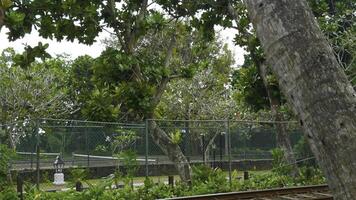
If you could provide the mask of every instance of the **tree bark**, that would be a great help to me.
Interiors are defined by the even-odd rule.
[[[267,70],[265,65],[261,64],[257,67],[259,67],[259,73],[262,79],[267,92],[268,97],[270,104],[271,111],[273,119],[276,123],[275,122],[276,132],[276,138],[277,146],[283,150],[284,156],[285,161],[292,167],[291,176],[295,177],[299,174],[299,170],[296,161],[291,143],[287,131],[286,125],[284,123],[280,123],[278,122],[283,121],[283,117],[279,111],[280,104],[280,100],[276,97],[273,94],[273,90],[269,85],[267,78]]]
[[[148,120],[148,127],[151,135],[154,141],[160,148],[168,157],[174,164],[182,181],[189,184],[191,180],[191,174],[192,174],[190,165],[178,144],[173,143],[171,139],[164,130],[161,129],[154,120]],[[164,79],[160,84],[157,89],[155,96],[153,98],[152,104],[154,108],[158,105],[168,83],[168,79]],[[147,115],[147,119],[154,119],[154,113],[152,112]]]
[[[191,181],[191,168],[189,163],[178,144],[173,143],[169,136],[160,128],[154,120],[148,120],[148,127],[150,131],[152,137],[154,141],[168,157],[174,164],[182,181],[189,184]]]
[[[279,99],[273,96],[273,89],[269,85],[267,79],[267,74],[264,63],[264,58],[256,52],[257,48],[250,48],[250,53],[253,60],[258,70],[259,75],[262,79],[267,93],[273,118],[274,118],[274,121],[281,121],[282,119],[280,114],[278,110],[280,105]],[[287,135],[285,124],[281,123],[275,123],[276,131],[276,138],[277,146],[282,149],[284,154],[284,158],[287,163],[292,166],[291,176],[296,177],[299,173],[292,147],[288,134]],[[233,18],[238,25],[238,15],[232,5],[230,0],[228,2],[228,11]],[[245,36],[252,38],[255,38],[252,34],[245,32]]]
[[[189,163],[183,153],[179,145],[174,143],[164,130],[161,129],[154,120],[148,120],[148,127],[152,137],[154,141],[160,148],[168,157],[174,164],[182,181],[186,183],[190,184],[191,178],[191,168]],[[170,80],[170,77],[163,77],[156,89],[156,93],[152,98],[151,104],[153,108],[156,108],[159,103],[164,92]],[[170,42],[164,64],[164,68],[168,68],[173,54],[173,50],[176,43],[176,37],[174,33]],[[154,119],[154,109],[149,113],[147,114],[146,118],[150,119]]]
[[[267,58],[267,63],[278,77],[280,86],[299,119],[312,150],[327,178],[329,186],[333,193],[336,200],[343,199],[356,199],[356,96],[355,92],[338,63],[327,41],[320,30],[312,13],[305,0],[245,0],[248,11]]]

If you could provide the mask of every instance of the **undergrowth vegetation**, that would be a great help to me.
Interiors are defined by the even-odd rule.
[[[234,191],[252,190],[305,185],[312,185],[325,183],[325,179],[320,170],[312,166],[301,166],[299,176],[295,178],[289,176],[289,169],[283,165],[283,160],[279,160],[279,151],[273,152],[274,158],[274,170],[262,173],[250,172],[250,176],[248,180],[242,180],[237,171],[232,172],[232,182],[230,183],[225,172],[217,168],[213,169],[205,165],[193,166],[193,173],[191,185],[188,185],[181,182],[176,182],[174,187],[163,183],[154,183],[152,179],[147,178],[144,182],[144,185],[139,187],[132,187],[129,181],[124,181],[126,177],[113,177],[106,179],[98,184],[91,184],[83,179],[83,171],[74,170],[75,177],[72,182],[82,181],[87,183],[88,188],[81,192],[77,192],[74,187],[64,192],[45,192],[37,190],[35,186],[30,184],[26,185],[25,190],[24,199],[29,200],[85,200],[89,199],[102,200],[125,200],[129,199],[146,200],[179,196],[183,196]],[[6,187],[0,192],[0,200],[17,200],[16,192],[14,187]],[[117,189],[112,186],[117,184],[117,179],[121,179],[125,183],[123,188]]]

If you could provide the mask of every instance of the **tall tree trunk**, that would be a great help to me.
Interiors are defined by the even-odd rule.
[[[312,13],[305,0],[245,0],[246,5],[252,22],[256,30],[267,58],[267,63],[278,77],[280,86],[299,119],[312,150],[324,172],[336,200],[343,199],[356,199],[356,94],[342,69],[339,65],[327,41],[320,30]]]
[[[253,60],[257,68],[259,74],[263,81],[268,97],[272,114],[274,121],[282,121],[282,117],[278,110],[279,110],[280,103],[279,99],[273,96],[273,89],[269,85],[267,79],[267,73],[265,69],[264,60],[263,56],[256,52],[258,48],[250,48],[250,53]],[[276,131],[276,138],[277,146],[282,149],[284,154],[284,158],[287,163],[292,166],[291,176],[296,177],[299,173],[292,147],[288,134],[287,135],[285,124],[279,123],[275,123]],[[230,0],[228,3],[228,10],[229,14],[233,16],[238,25],[238,15],[232,5]],[[254,40],[254,35],[246,33],[245,36],[251,37],[249,38]]]
[[[275,125],[276,129],[276,138],[277,146],[283,150],[284,156],[285,161],[292,167],[291,176],[295,177],[299,174],[299,170],[297,164],[296,165],[296,160],[290,140],[290,138],[287,132],[286,124],[278,122],[283,121],[283,117],[279,111],[280,104],[280,100],[278,98],[273,95],[273,90],[269,85],[267,78],[267,66],[263,64],[261,64],[257,67],[259,67],[259,73],[262,79],[267,92],[268,98],[269,99],[272,116],[274,121],[276,121]]]
[[[182,181],[189,184],[191,180],[191,168],[189,163],[178,144],[174,143],[164,130],[161,129],[154,120],[148,120],[148,127],[151,135],[154,141],[160,148],[168,157],[174,164]],[[167,85],[169,81],[169,78],[163,80],[157,88],[157,90],[152,102],[154,109],[158,105]],[[154,113],[152,112],[147,115],[147,119],[154,119]]]
[[[171,139],[166,133],[165,131],[160,128],[154,120],[148,120],[148,126],[149,130],[154,141],[160,148],[168,157],[174,164],[182,181],[189,184],[191,180],[191,168],[189,163],[178,144],[175,144]],[[170,77],[163,77],[156,89],[156,92],[152,99],[151,104],[152,108],[156,108],[159,103],[164,92],[170,80]],[[173,52],[173,49],[176,43],[175,33],[170,42],[164,64],[165,68],[169,67]],[[154,119],[154,109],[149,113],[146,116],[147,119]]]
[[[189,184],[191,180],[191,168],[189,163],[178,144],[173,143],[171,139],[157,124],[154,120],[148,120],[148,125],[150,132],[151,135],[154,141],[168,157],[174,164],[182,181]]]

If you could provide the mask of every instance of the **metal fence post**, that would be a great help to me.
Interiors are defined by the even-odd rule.
[[[30,167],[32,171],[33,169],[33,160],[34,150],[32,145],[31,144],[31,149],[30,162]],[[37,148],[37,144],[36,143],[35,148]]]
[[[89,151],[89,147],[88,136],[87,129],[86,127],[84,128],[85,132],[85,141],[86,147],[87,161],[87,168],[89,171],[90,161]]]
[[[35,130],[37,142],[36,143],[36,185],[37,189],[39,189],[40,183],[40,144],[39,127],[39,122],[36,118],[35,125]]]
[[[206,147],[205,142],[205,133],[203,133],[201,137],[202,139],[202,152],[203,164],[205,164],[205,159],[206,161],[205,154],[205,147],[206,149],[205,145]]]
[[[232,182],[232,167],[231,152],[231,140],[230,125],[230,121],[228,118],[227,123],[227,127],[228,143],[228,154],[229,170],[229,182],[231,188]]]
[[[174,177],[175,176],[171,175],[169,176],[168,177],[168,182],[169,186],[174,187]]]
[[[226,132],[221,132],[219,135],[219,153],[220,161],[219,166],[222,170],[224,166],[223,152],[222,154],[223,148],[223,142],[222,138],[224,134],[224,133],[227,134],[225,129],[225,131]],[[226,130],[226,127],[225,128]]]
[[[17,176],[17,193],[20,200],[21,200],[25,199],[23,197],[23,185],[24,181],[23,180],[23,176],[22,172],[19,172]]]
[[[147,179],[148,175],[148,153],[149,149],[148,136],[149,133],[147,132],[149,132],[148,127],[148,119],[146,119],[145,124],[145,174]]]
[[[60,153],[60,157],[63,158],[64,158],[65,146],[65,132],[62,132],[61,134],[61,138],[62,142],[61,140],[62,143],[60,148],[60,152],[58,153]]]

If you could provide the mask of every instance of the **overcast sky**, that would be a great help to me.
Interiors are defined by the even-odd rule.
[[[101,33],[96,39],[97,41],[93,45],[87,46],[89,45],[79,44],[77,41],[73,42],[63,41],[59,42],[47,39],[44,39],[39,36],[37,31],[33,30],[31,34],[27,34],[24,38],[11,42],[8,41],[6,33],[8,31],[6,28],[2,28],[0,34],[0,52],[4,49],[10,47],[14,48],[18,52],[22,52],[25,44],[32,46],[36,46],[40,42],[49,44],[48,52],[53,56],[57,54],[61,54],[65,53],[69,55],[73,59],[79,56],[84,55],[89,55],[93,57],[97,57],[104,50],[104,46],[101,42],[103,39],[110,36],[110,34],[106,32]],[[239,47],[234,46],[233,42],[233,38],[235,33],[234,30],[222,30],[221,35],[224,40],[229,46],[235,56],[235,65],[241,65],[243,62],[243,50]]]

